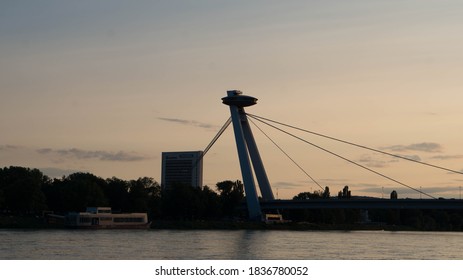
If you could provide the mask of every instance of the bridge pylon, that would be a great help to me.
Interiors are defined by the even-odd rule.
[[[238,154],[245,192],[249,218],[252,220],[262,220],[263,218],[253,174],[256,176],[262,197],[264,201],[274,200],[274,196],[261,158],[253,135],[245,112],[244,107],[255,105],[257,102],[257,98],[249,96],[243,95],[241,91],[236,90],[227,91],[227,96],[222,98],[223,103],[229,106],[233,125]]]

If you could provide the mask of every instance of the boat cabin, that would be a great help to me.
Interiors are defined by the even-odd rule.
[[[78,228],[148,228],[150,224],[147,217],[147,213],[121,213],[113,214],[110,207],[87,207],[86,212],[73,212],[65,216],[65,224],[68,226]]]

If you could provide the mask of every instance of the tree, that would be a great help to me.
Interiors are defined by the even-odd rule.
[[[130,181],[129,184],[128,194],[130,209],[130,211],[135,212],[145,212],[149,210],[149,205],[152,204],[152,199],[156,199],[160,198],[160,186],[153,178],[147,177],[140,177],[139,179]]]
[[[47,180],[48,182],[48,177],[44,176],[38,169],[32,169],[21,167],[12,167],[0,169],[0,207],[7,210],[19,213],[38,213],[46,209],[46,202],[44,193],[42,191],[42,187]]]
[[[322,197],[325,199],[329,199],[330,197],[330,191],[328,186],[326,186],[323,193]]]
[[[201,190],[200,198],[201,200],[201,204],[204,205],[202,217],[206,219],[216,219],[222,216],[222,206],[219,195],[207,186],[204,186]]]
[[[101,178],[89,173],[75,173],[61,179],[56,179],[53,181],[53,185],[47,192],[47,198],[50,204],[54,206],[51,210],[63,212],[78,211],[82,211],[86,209],[86,207],[97,206],[108,206],[109,204],[104,192],[106,181]]]
[[[298,200],[315,199],[319,199],[323,198],[323,193],[322,193],[319,191],[314,191],[313,193],[309,192],[302,192],[297,195],[293,197],[293,200]]]
[[[351,191],[350,191],[348,186],[346,185],[343,189],[342,191],[339,191],[338,196],[338,198],[351,198]]]
[[[225,216],[233,216],[236,208],[240,205],[244,198],[244,186],[241,181],[237,180],[238,181],[225,180],[227,181],[218,182],[216,185],[217,190],[219,191],[219,195],[222,205],[222,211]]]
[[[104,190],[105,195],[108,200],[109,204],[114,211],[123,212],[128,212],[131,207],[130,203],[129,194],[129,182],[117,178],[113,177],[107,180],[105,185]]]
[[[189,185],[181,183],[173,183],[170,187],[165,189],[162,194],[162,209],[164,216],[170,218],[174,219],[187,220],[194,220],[200,218],[203,210],[204,205],[201,204],[200,196],[201,188],[195,188]]]

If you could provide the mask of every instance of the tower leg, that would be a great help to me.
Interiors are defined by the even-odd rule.
[[[266,173],[262,160],[259,153],[258,148],[253,136],[249,123],[245,114],[244,109],[240,110],[242,123],[241,121],[242,128],[247,145],[247,146],[251,159],[254,170],[258,183],[261,193],[263,200],[274,200],[274,196]]]
[[[232,119],[235,137],[238,153],[245,191],[248,209],[248,215],[251,220],[262,220],[262,214],[258,198],[253,175],[247,147],[241,121],[240,110],[243,109],[236,106],[230,106],[230,110]]]

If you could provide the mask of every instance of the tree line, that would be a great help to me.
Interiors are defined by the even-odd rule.
[[[123,180],[115,177],[104,179],[89,173],[76,173],[60,178],[51,178],[43,174],[40,170],[21,167],[6,167],[0,169],[0,214],[17,215],[41,215],[45,210],[60,214],[83,211],[88,207],[103,206],[110,206],[114,212],[147,212],[150,220],[179,220],[184,221],[207,220],[225,220],[246,219],[244,185],[239,181],[228,180],[217,183],[213,189],[207,186],[196,188],[187,185],[175,184],[170,189],[162,190],[160,184],[152,178],[146,177],[141,177],[135,180]],[[389,225],[405,226],[411,229],[428,230],[463,230],[463,214],[461,210],[379,209],[368,211],[368,222]],[[365,211],[354,209],[293,209],[280,211],[284,218],[296,222],[330,225],[350,225],[365,222]],[[333,199],[328,186],[322,191],[302,192],[295,196],[294,200],[309,199]],[[343,190],[338,193],[337,199],[349,199],[351,194],[346,185]]]
[[[222,219],[239,215],[236,209],[243,202],[244,196],[243,184],[239,181],[233,181],[229,180],[217,183],[214,190],[206,186],[199,188],[193,188],[187,185],[175,184],[167,190],[162,191],[160,184],[152,178],[146,177],[141,177],[135,180],[123,180],[115,177],[104,179],[89,173],[76,173],[60,178],[50,178],[37,169],[11,166],[0,169],[0,213],[41,215],[44,211],[52,211],[56,213],[62,213],[84,211],[86,207],[99,206],[110,206],[114,212],[147,212],[150,219],[165,219],[184,220],[207,219]]]
[[[285,218],[297,221],[302,221],[315,224],[332,225],[363,225],[367,224],[380,226],[383,225],[391,226],[403,229],[418,230],[430,230],[459,231],[463,230],[463,211],[460,210],[444,209],[350,209],[294,209],[290,210],[283,210],[282,213]],[[334,199],[330,195],[329,187],[325,187],[324,191],[302,192],[292,198],[295,200],[314,199]],[[344,188],[338,192],[337,199],[350,199],[352,196],[348,186],[344,186]],[[399,199],[395,190],[391,192],[390,199]]]

